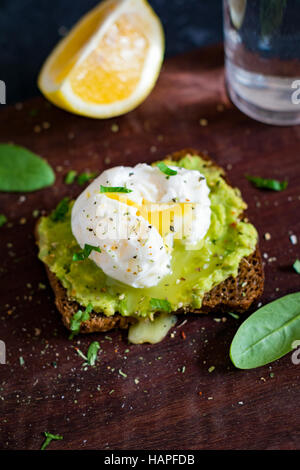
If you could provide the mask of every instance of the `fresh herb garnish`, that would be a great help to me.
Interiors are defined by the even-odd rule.
[[[92,304],[90,303],[89,303],[84,312],[82,310],[78,310],[73,316],[70,322],[70,329],[72,333],[69,337],[69,339],[71,339],[80,332],[81,323],[89,320],[90,318],[90,313],[92,312],[93,308]]]
[[[79,185],[83,185],[84,184],[95,178],[98,174],[94,172],[90,173],[85,172],[80,174],[79,174],[77,178],[77,181]]]
[[[87,361],[89,365],[94,366],[97,359],[97,355],[100,348],[100,346],[99,342],[95,341],[90,344],[87,354]]]
[[[63,438],[63,436],[59,435],[55,435],[48,432],[44,432],[45,438],[45,440],[40,450],[45,450],[51,442],[53,440],[62,440]]]
[[[127,378],[127,374],[122,371],[120,368],[119,371],[118,371],[121,376],[125,378]]]
[[[75,347],[75,349],[77,353],[80,357],[86,361],[87,361],[87,358],[83,352],[77,347]]]
[[[105,193],[109,192],[116,193],[114,192],[121,193],[129,193],[133,191],[124,187],[108,187],[101,185],[100,188],[100,193]]]
[[[93,246],[88,244],[84,244],[84,249],[79,252],[73,254],[72,262],[73,261],[81,261],[86,259],[87,258],[88,258],[92,251],[95,251],[100,253],[101,251],[100,247]]]
[[[157,311],[163,311],[170,312],[173,310],[169,301],[164,299],[159,299],[151,298],[150,303],[151,308],[156,310]]]
[[[22,147],[10,144],[0,144],[0,191],[11,192],[30,192],[47,187],[53,184],[55,180],[55,175],[52,169],[47,162],[37,155]]]
[[[159,162],[157,165],[157,166],[161,172],[169,176],[172,176],[177,174],[177,171],[170,168],[163,162]]]
[[[69,207],[69,199],[70,198],[66,197],[59,202],[57,206],[51,214],[50,219],[55,222],[64,220],[67,213],[68,213]]]
[[[0,214],[0,227],[2,227],[7,222],[7,218],[4,214]]]
[[[75,170],[71,170],[66,174],[65,181],[64,179],[66,185],[67,184],[72,184],[74,182],[77,175],[77,172]]]
[[[95,365],[97,359],[97,355],[100,348],[100,346],[99,342],[95,341],[96,342],[91,343],[88,349],[87,356],[85,356],[83,352],[78,348],[75,348],[75,349],[79,356],[83,358],[86,362],[88,365],[93,366]]]
[[[239,315],[232,312],[229,312],[227,313],[235,319],[239,319],[240,318]]]
[[[300,274],[300,260],[298,259],[294,262],[293,266],[294,270],[299,274]]]
[[[230,357],[233,363],[237,368],[244,369],[250,369],[262,366],[272,362],[280,358],[288,353],[293,349],[292,345],[295,340],[299,339],[300,325],[300,292],[287,295],[263,306],[250,316],[246,321],[242,323],[233,339],[230,350]]]
[[[276,191],[281,191],[287,188],[288,182],[286,181],[281,182],[277,180],[273,179],[268,179],[246,175],[245,175],[247,179],[251,182],[258,188],[268,189]]]

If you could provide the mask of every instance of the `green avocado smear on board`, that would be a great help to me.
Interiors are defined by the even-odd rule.
[[[71,231],[71,213],[73,202],[69,203],[68,211],[62,220],[54,220],[50,216],[41,218],[38,228],[39,240],[39,257],[57,277],[67,291],[69,298],[86,307],[92,303],[94,311],[103,313],[107,316],[112,316],[117,312],[124,316],[131,316],[139,318],[152,318],[155,312],[151,306],[151,299],[167,299],[173,311],[186,307],[192,309],[201,307],[203,297],[207,292],[230,276],[237,276],[239,264],[243,257],[249,256],[255,249],[258,237],[256,230],[252,224],[240,220],[241,215],[247,207],[238,189],[230,187],[223,177],[223,171],[201,157],[188,155],[176,162],[164,160],[165,165],[179,166],[187,169],[200,171],[206,178],[210,190],[211,210],[211,223],[208,232],[196,249],[187,249],[179,240],[175,240],[172,255],[172,273],[164,277],[157,286],[145,288],[134,288],[109,277],[90,258],[77,262],[72,261],[73,254],[81,249]]]

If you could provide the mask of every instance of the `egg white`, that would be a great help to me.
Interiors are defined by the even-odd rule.
[[[151,203],[193,203],[192,220],[191,218],[185,238],[180,242],[190,246],[197,245],[206,234],[210,224],[211,211],[210,207],[209,190],[205,178],[197,170],[189,170],[175,166],[170,168],[176,170],[177,174],[168,177],[156,167],[145,164],[139,164],[134,167],[119,166],[106,170],[85,189],[76,200],[72,210],[71,224],[73,234],[82,249],[85,244],[100,247],[101,252],[92,251],[89,257],[110,277],[136,288],[156,286],[164,276],[171,272],[172,251],[174,240],[182,228],[183,221],[182,216],[175,216],[170,232],[162,234],[147,220],[137,208],[122,201],[124,197],[140,206],[145,200]],[[100,193],[100,185],[111,187],[125,187],[133,191],[127,194],[119,194],[121,200],[109,198],[110,193]]]

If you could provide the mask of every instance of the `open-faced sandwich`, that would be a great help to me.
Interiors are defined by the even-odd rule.
[[[121,166],[106,170],[87,187],[75,201],[63,200],[50,215],[39,220],[36,230],[40,259],[45,263],[50,282],[55,294],[55,301],[64,323],[73,333],[107,331],[115,327],[126,328],[130,326],[129,339],[133,342],[156,342],[162,339],[174,322],[174,313],[243,312],[260,296],[263,290],[264,278],[256,228],[245,217],[246,205],[238,189],[231,187],[226,178],[223,170],[207,157],[193,150],[185,150],[169,156],[163,161],[152,165],[139,164],[134,167]]]

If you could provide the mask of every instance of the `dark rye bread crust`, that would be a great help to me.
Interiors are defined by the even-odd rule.
[[[249,256],[241,260],[237,277],[231,276],[204,295],[201,309],[181,309],[175,313],[191,313],[198,314],[235,312],[242,313],[249,309],[252,303],[260,297],[263,291],[264,285],[264,273],[260,251],[258,245],[254,252]],[[90,319],[81,325],[81,333],[104,332],[108,331],[114,328],[119,328],[126,329],[128,326],[136,321],[134,317],[124,317],[119,314],[108,317],[101,313],[91,312]],[[54,292],[56,306],[62,316],[64,325],[69,329],[71,318],[81,307],[77,302],[69,298],[66,290],[62,285],[58,278],[46,266],[46,270],[50,284]],[[193,149],[185,149],[165,157],[170,160],[177,161],[187,155],[198,155],[205,159],[209,164],[222,170],[224,179],[229,183],[224,171],[219,167],[207,156]],[[36,239],[38,244],[38,230],[36,230]]]

